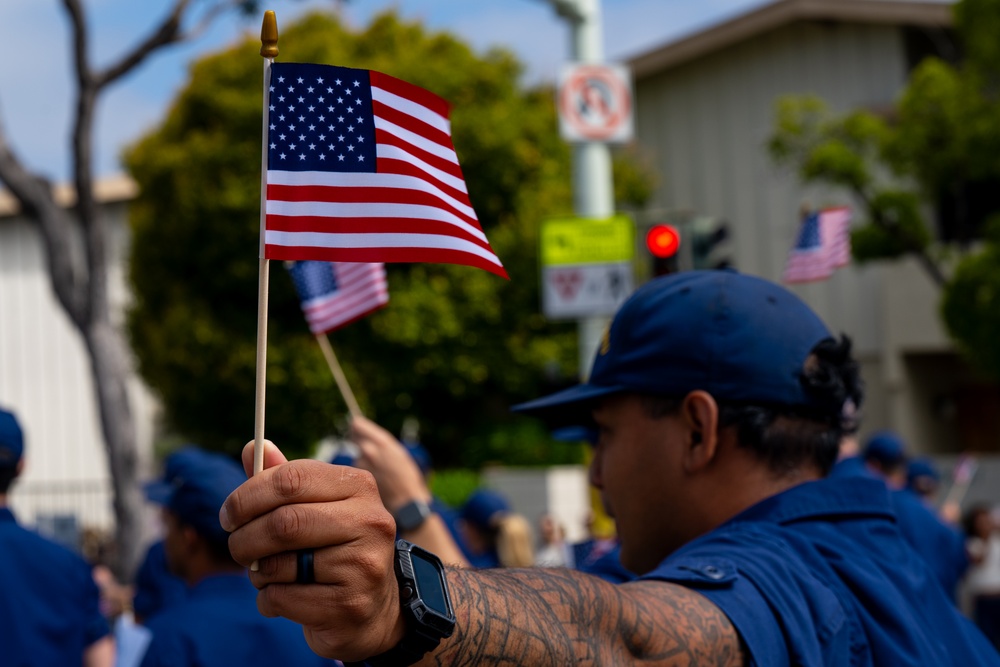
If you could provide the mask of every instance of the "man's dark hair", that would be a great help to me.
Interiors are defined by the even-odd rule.
[[[846,335],[838,339],[827,339],[818,343],[805,363],[800,380],[813,403],[809,408],[719,401],[720,413],[719,428],[735,428],[739,445],[750,449],[776,473],[787,474],[807,464],[813,465],[825,476],[836,460],[842,438],[857,430],[856,415],[862,403],[863,389],[858,364],[851,356],[851,341]],[[679,410],[681,399],[646,395],[643,406],[650,417],[658,418]]]
[[[0,466],[0,494],[5,494],[9,493],[10,488],[18,475],[17,466]]]

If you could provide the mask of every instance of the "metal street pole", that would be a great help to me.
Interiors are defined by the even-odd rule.
[[[579,217],[602,218],[611,216],[614,212],[612,175],[610,149],[607,143],[594,141],[574,142],[572,160],[574,211]],[[599,0],[549,0],[559,15],[567,19],[571,29],[570,59],[575,62],[589,64],[603,64],[604,59],[602,31]],[[587,377],[593,357],[609,321],[607,317],[589,317],[578,320],[578,338],[580,375],[583,380]]]

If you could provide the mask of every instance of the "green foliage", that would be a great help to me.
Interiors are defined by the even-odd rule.
[[[570,210],[569,148],[558,138],[551,90],[519,90],[520,64],[502,50],[479,56],[447,34],[430,34],[390,13],[379,16],[365,29],[352,32],[330,16],[315,14],[281,29],[281,60],[328,63],[379,70],[434,91],[452,103],[453,136],[473,202],[488,237],[512,278],[509,282],[477,269],[444,265],[389,265],[390,305],[374,315],[329,336],[365,413],[395,432],[408,414],[419,418],[422,436],[441,466],[479,467],[486,460],[542,463],[577,456],[527,419],[510,415],[508,405],[549,390],[575,376],[576,336],[570,323],[550,324],[538,313],[537,232],[540,219]],[[163,123],[128,151],[126,162],[141,191],[130,212],[133,238],[129,269],[135,295],[127,323],[142,375],[164,402],[166,429],[208,447],[235,452],[252,437],[257,296],[261,110],[259,43],[250,40],[198,62]],[[306,453],[315,441],[341,428],[345,409],[316,344],[307,331],[291,282],[280,263],[271,263],[267,365],[266,434],[295,456]]]
[[[449,507],[458,508],[462,506],[468,498],[481,484],[480,475],[475,471],[467,469],[448,469],[444,470],[435,470],[428,481],[432,494]]]
[[[993,378],[1000,378],[1000,316],[1000,243],[991,240],[982,251],[962,259],[944,291],[941,306],[942,317],[949,332],[973,367]]]
[[[769,142],[769,150],[776,163],[793,166],[803,181],[824,183],[848,189],[865,208],[866,223],[852,231],[852,253],[857,261],[896,258],[912,252],[921,255],[926,264],[945,253],[931,247],[932,237],[922,213],[944,195],[961,201],[967,185],[1000,182],[1000,42],[996,37],[1000,28],[1000,0],[962,0],[955,5],[956,25],[962,46],[962,62],[957,67],[939,58],[927,58],[914,70],[893,115],[884,119],[860,110],[836,117],[816,96],[782,98],[777,104],[774,133]],[[960,259],[955,272],[944,287],[941,312],[949,332],[974,365],[1000,379],[1000,246],[1000,223],[995,221],[986,230],[984,247]]]
[[[642,155],[634,145],[627,148],[615,154],[613,158],[613,173],[615,200],[618,208],[637,210],[643,208],[652,197],[657,185],[657,176],[654,166]]]
[[[921,217],[919,198],[912,192],[892,190],[885,190],[877,193],[872,199],[867,209],[873,220],[854,229],[851,234],[852,252],[855,259],[860,262],[899,257],[915,250],[927,249],[931,241],[931,236]]]

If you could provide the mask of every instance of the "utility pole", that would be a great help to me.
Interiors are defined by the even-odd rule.
[[[587,218],[606,218],[614,214],[613,185],[610,150],[607,143],[599,141],[584,141],[573,143],[572,163],[574,211],[577,216]],[[604,64],[603,39],[599,0],[548,0],[558,14],[569,23],[571,29],[570,60],[582,64]],[[608,317],[586,317],[578,320],[579,365],[581,378],[585,379],[589,372],[591,362],[600,340],[609,322]]]

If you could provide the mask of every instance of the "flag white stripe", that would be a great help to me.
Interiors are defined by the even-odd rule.
[[[458,165],[457,153],[451,148],[444,146],[432,140],[428,139],[387,120],[376,115],[374,120],[376,129],[381,129],[394,136],[417,148]]]
[[[449,119],[411,99],[403,97],[372,84],[372,99],[417,119],[433,127],[450,136],[451,132],[451,124]]]
[[[444,184],[463,193],[467,194],[466,185],[464,179],[456,177],[442,170],[432,166],[414,155],[398,147],[379,143],[376,147],[376,157],[383,159],[396,159],[412,165]]]
[[[461,213],[472,219],[478,219],[473,208],[452,197],[436,186],[426,180],[413,176],[398,174],[342,173],[333,173],[314,171],[268,171],[267,184],[287,186],[305,186],[358,188],[373,187],[420,191],[433,195]],[[462,183],[460,190],[464,192],[464,183]]]
[[[453,225],[474,238],[487,242],[485,235],[482,231],[449,211],[431,206],[411,204],[377,203],[291,202],[268,200],[266,204],[266,214],[293,217],[303,217],[307,216],[331,218],[388,218],[438,221]]]
[[[268,229],[265,234],[266,244],[276,246],[354,249],[367,248],[416,248],[452,250],[478,256],[497,266],[502,266],[496,256],[488,250],[469,241],[450,236],[429,234],[387,233],[350,233],[346,234],[311,232],[285,232]]]

